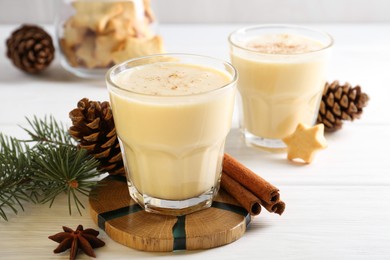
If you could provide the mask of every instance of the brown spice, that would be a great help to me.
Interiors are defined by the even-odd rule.
[[[260,214],[261,210],[261,201],[252,193],[238,183],[228,175],[226,173],[222,173],[221,180],[221,187],[235,199],[252,215],[256,215]]]
[[[262,206],[268,210],[269,212],[274,213],[281,215],[282,215],[283,211],[284,213],[285,207],[285,203],[283,201],[279,200],[278,202],[269,204],[265,203],[262,203]]]
[[[228,175],[237,182],[236,189],[242,189],[238,186],[242,186],[251,192],[261,201],[261,205],[265,207],[269,212],[273,213],[282,214],[285,208],[285,203],[280,200],[280,196],[279,191],[276,187],[271,184],[245,166],[233,157],[225,153],[223,163],[223,172]]]
[[[104,246],[105,242],[96,237],[99,235],[99,231],[89,228],[84,230],[82,225],[78,225],[77,229],[75,231],[68,227],[63,226],[64,231],[48,237],[50,239],[60,244],[57,247],[53,252],[56,253],[60,253],[70,249],[70,259],[72,260],[76,258],[79,248],[87,255],[91,257],[96,257],[93,248],[98,248]]]

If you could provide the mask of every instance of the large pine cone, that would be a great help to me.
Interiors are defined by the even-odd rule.
[[[6,42],[7,48],[7,55],[12,61],[15,66],[28,73],[37,73],[43,70],[51,63],[54,58],[55,49],[53,43],[51,36],[38,26],[30,25],[23,25],[13,32]]]
[[[69,133],[79,142],[80,147],[87,150],[100,162],[99,171],[106,172],[113,175],[121,174],[120,175],[125,174],[121,152],[119,142],[117,138],[116,131],[111,108],[108,102],[89,101],[87,98],[82,98],[78,103],[76,108],[72,110],[69,114],[73,124],[69,129]]]
[[[321,102],[318,116],[317,123],[323,123],[326,131],[335,131],[341,129],[344,120],[352,121],[360,117],[363,112],[363,108],[367,105],[369,98],[367,94],[362,92],[360,86],[353,87],[348,83],[343,84],[345,85],[340,85],[338,81],[335,81],[330,84],[326,83]]]

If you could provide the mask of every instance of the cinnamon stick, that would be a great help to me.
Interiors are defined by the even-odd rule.
[[[252,215],[256,215],[260,214],[261,210],[261,206],[260,201],[256,196],[238,183],[228,175],[226,173],[222,173],[221,178],[221,187],[234,198]]]
[[[282,215],[283,211],[284,213],[285,207],[285,203],[282,201],[280,200],[274,203],[270,204],[269,204],[262,202],[261,205],[269,211],[269,212],[274,213],[281,215]]]
[[[223,162],[223,171],[233,179],[240,184],[250,191],[262,201],[267,205],[271,203],[273,205],[280,200],[279,190],[274,186],[256,174],[237,160],[225,152]]]
[[[225,153],[224,157],[223,166],[223,171],[233,179],[240,185],[244,187],[259,199],[262,206],[272,213],[275,213],[280,215],[284,212],[285,208],[285,204],[280,198],[279,190],[274,186],[262,178],[246,167],[237,160],[228,154]]]

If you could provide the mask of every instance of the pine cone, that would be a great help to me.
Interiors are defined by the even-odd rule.
[[[12,61],[15,66],[24,71],[30,73],[37,73],[43,70],[51,63],[54,58],[54,54],[55,50],[51,36],[38,26],[30,25],[23,25],[13,32],[6,42],[7,48],[7,55]]]
[[[326,131],[330,132],[335,131],[341,129],[344,120],[352,121],[360,117],[363,112],[363,108],[367,105],[369,98],[367,94],[362,92],[360,86],[353,87],[348,83],[343,84],[345,85],[340,85],[338,81],[335,81],[330,84],[326,83],[320,105],[319,114],[318,113],[317,123],[323,123]]]
[[[100,163],[98,170],[103,172],[107,171],[109,174],[116,175],[123,175],[125,174],[121,152],[119,142],[117,138],[111,107],[108,102],[89,101],[87,98],[82,98],[78,103],[76,108],[72,110],[69,114],[73,124],[69,129],[69,133],[79,142],[79,146],[89,151]]]

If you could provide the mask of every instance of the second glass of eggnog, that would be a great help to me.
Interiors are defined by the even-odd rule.
[[[119,138],[126,171],[130,194],[146,211],[171,215],[181,215],[190,213],[210,206],[213,198],[218,193],[226,135],[230,131],[235,97],[237,74],[233,66],[226,62],[208,57],[185,54],[164,54],[148,56],[131,60],[115,66],[107,73],[107,81],[117,134]]]
[[[240,127],[247,144],[270,148],[281,148],[285,147],[281,139],[291,134],[300,122],[311,126],[315,123],[326,78],[326,71],[333,39],[326,33],[308,28],[296,26],[276,25],[259,25],[240,29],[232,33],[229,37],[231,61],[240,74],[238,85],[240,105]]]

